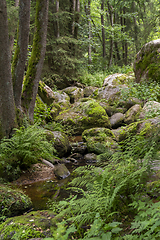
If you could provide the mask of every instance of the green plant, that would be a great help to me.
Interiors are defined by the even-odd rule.
[[[73,221],[77,228],[76,234],[78,234],[82,240],[81,234],[86,239],[122,239],[118,237],[121,231],[119,227],[119,222],[122,218],[126,219],[131,209],[130,205],[135,198],[136,193],[140,196],[145,193],[146,180],[150,173],[151,169],[152,161],[154,158],[159,145],[157,135],[148,139],[148,144],[145,148],[146,140],[143,136],[131,139],[130,138],[123,143],[125,145],[118,149],[110,158],[109,162],[104,167],[104,164],[99,167],[95,166],[78,167],[74,172],[78,176],[72,180],[70,190],[74,191],[76,195],[72,196],[68,199],[58,203],[53,203],[52,209],[58,213],[58,218],[61,217],[66,219],[67,223],[72,226]],[[143,151],[140,151],[140,146],[144,148]],[[81,227],[85,226],[86,231]]]
[[[1,142],[0,147],[0,169],[2,172],[2,174],[5,178],[6,176],[11,180],[18,177],[21,172],[22,169],[25,169],[31,166],[31,164],[38,162],[39,158],[52,159],[53,157],[53,152],[56,152],[55,151],[51,144],[46,139],[46,134],[45,130],[41,128],[37,125],[33,125],[26,128],[22,127],[19,129],[15,129],[15,132],[12,138],[8,139],[4,138]]]
[[[48,107],[47,105],[42,102],[38,97],[36,100],[36,104],[34,110],[34,122],[39,124],[43,124],[46,123],[47,120],[48,122],[52,120],[51,114],[50,114],[52,106],[52,105]]]
[[[124,100],[126,100],[130,97],[134,97],[144,101],[155,101],[159,102],[160,100],[160,86],[157,82],[151,81],[153,82],[148,82],[144,81],[140,83],[135,83],[134,81],[130,81],[128,84],[128,88],[125,88],[121,90],[122,92],[122,96]]]
[[[126,240],[150,240],[150,239],[154,240],[158,240],[160,235],[160,217],[159,219],[160,213],[160,202],[146,201],[139,200],[132,203],[130,206],[134,207],[137,211],[137,215],[136,215],[134,220],[131,224],[131,227],[132,233],[127,235],[122,239]]]

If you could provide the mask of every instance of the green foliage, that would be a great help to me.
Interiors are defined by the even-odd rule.
[[[122,239],[126,240],[150,240],[150,239],[154,240],[158,240],[160,235],[160,217],[159,219],[160,213],[160,202],[146,201],[139,200],[132,203],[131,206],[135,208],[138,211],[133,222],[131,223],[131,227],[132,233],[127,235]]]
[[[58,213],[58,217],[64,217],[71,227],[73,221],[77,228],[78,237],[84,234],[84,238],[79,239],[121,239],[119,235],[122,229],[119,227],[121,219],[128,215],[131,208],[131,204],[137,194],[139,197],[145,192],[146,180],[150,172],[153,159],[155,159],[155,154],[159,148],[158,139],[158,134],[157,136],[149,138],[147,143],[145,138],[141,136],[137,138],[128,139],[128,141],[123,142],[122,147],[110,157],[110,161],[106,164],[99,167],[93,166],[86,166],[77,168],[74,172],[78,176],[72,180],[71,185],[74,186],[68,189],[75,191],[76,196],[72,195],[69,199],[57,203],[53,203],[52,209]],[[82,226],[86,226],[86,233],[82,230]],[[144,149],[141,151],[140,147]]]
[[[43,124],[52,120],[51,114],[50,114],[52,106],[52,105],[48,107],[47,105],[42,102],[38,97],[36,100],[36,104],[34,110],[34,122],[38,124]]]
[[[87,86],[91,86],[102,87],[104,80],[107,75],[113,74],[118,72],[119,73],[123,73],[127,74],[133,71],[132,67],[128,65],[126,66],[120,67],[116,65],[115,65],[111,67],[104,72],[90,71],[86,69],[84,72],[84,69],[79,77],[79,81]]]
[[[143,100],[144,102],[147,101],[155,101],[160,102],[160,85],[157,83],[153,81],[151,82],[144,81],[140,83],[135,83],[134,81],[129,83],[128,84],[129,88],[122,89],[122,96],[124,99],[125,100],[129,98],[127,97],[134,97]]]
[[[46,139],[46,135],[45,130],[41,128],[36,125],[32,125],[34,126],[30,126],[27,128],[22,127],[19,129],[15,129],[16,131],[12,138],[8,139],[4,138],[1,142],[0,147],[0,169],[4,176],[5,177],[9,178],[9,180],[12,180],[18,177],[21,172],[22,169],[25,169],[31,166],[31,164],[36,163],[40,158],[51,159],[53,158],[53,152],[54,150],[52,146]]]

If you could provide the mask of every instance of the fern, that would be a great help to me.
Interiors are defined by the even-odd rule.
[[[55,153],[55,151],[51,144],[46,140],[46,135],[45,130],[44,130],[36,125],[32,125],[34,126],[30,126],[27,128],[22,127],[19,129],[15,129],[15,133],[12,138],[8,139],[4,138],[1,142],[0,147],[0,165],[3,171],[4,172],[8,175],[17,175],[15,170],[18,169],[20,174],[21,169],[27,169],[31,164],[36,163],[42,156],[42,158],[51,159],[53,158],[53,153]]]

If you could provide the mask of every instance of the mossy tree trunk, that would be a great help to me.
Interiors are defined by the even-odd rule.
[[[22,106],[26,114],[29,116],[30,120],[33,120],[34,109],[35,105],[36,97],[38,91],[38,87],[40,78],[45,55],[46,43],[47,32],[48,14],[48,10],[49,0],[37,0],[36,3],[36,7],[35,28],[35,32],[33,42],[33,46],[30,60],[29,61],[28,67],[26,75],[23,89],[22,100]]]
[[[7,15],[7,13],[6,0],[1,0],[0,3],[0,139],[4,136],[10,137],[9,136],[13,128],[14,126],[15,128],[16,118],[15,107],[14,103],[13,88],[11,75],[10,54],[8,30]]]
[[[19,22],[17,34],[17,44],[13,60],[12,65],[12,77],[14,93],[15,104],[17,108],[21,109],[21,98],[23,79],[24,75],[25,67],[27,56],[28,44],[29,38],[30,18],[30,0],[20,0],[19,5]]]

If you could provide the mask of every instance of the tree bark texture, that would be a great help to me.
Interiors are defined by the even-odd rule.
[[[104,21],[104,0],[102,0],[101,5],[101,22],[102,36],[102,41],[103,55],[103,59],[107,58],[106,57],[106,51],[105,40],[105,36]]]
[[[0,3],[0,139],[4,136],[9,137],[10,134],[12,130],[15,126],[15,122],[16,118],[14,101],[13,92],[13,88],[11,74],[10,56],[9,43],[8,28],[7,17],[7,13],[6,0],[1,0]]]
[[[36,3],[36,8],[35,27],[35,31],[32,50],[31,57],[29,61],[28,67],[25,79],[23,90],[22,101],[22,105],[25,112],[29,117],[30,120],[33,120],[34,110],[36,98],[37,95],[39,82],[43,65],[45,55],[46,45],[47,32],[48,14],[48,10],[49,0],[37,0]]]
[[[19,23],[17,35],[17,44],[13,60],[12,65],[12,77],[14,93],[15,104],[17,108],[21,109],[21,98],[23,79],[24,75],[25,67],[27,57],[28,43],[29,39],[30,19],[30,0],[20,0],[19,7]]]

